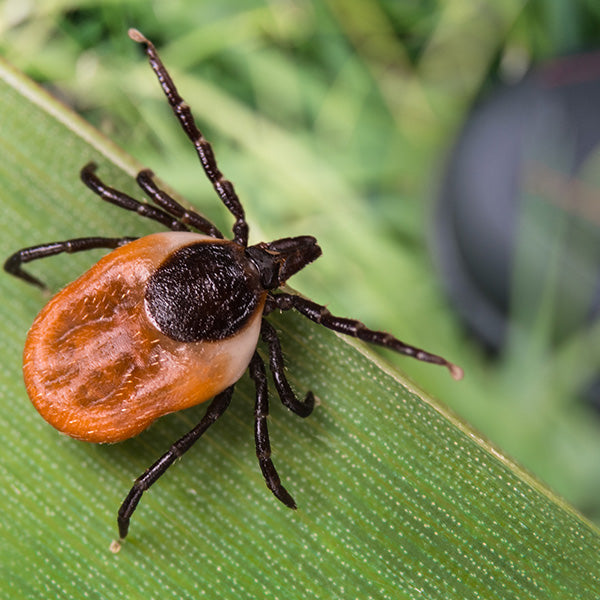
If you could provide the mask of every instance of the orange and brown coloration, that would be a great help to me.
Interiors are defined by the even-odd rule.
[[[93,442],[116,442],[136,435],[159,417],[212,399],[200,423],[179,439],[136,480],[117,513],[120,539],[127,537],[131,517],[144,493],[224,414],[232,398],[235,383],[247,368],[255,385],[254,432],[257,458],[266,484],[278,500],[293,509],[297,504],[281,482],[272,460],[268,429],[269,399],[266,365],[256,349],[259,337],[266,343],[274,386],[282,403],[299,417],[310,416],[316,401],[311,391],[299,400],[287,380],[281,346],[276,330],[265,317],[274,310],[294,310],[316,323],[335,331],[431,363],[445,366],[456,380],[462,378],[462,370],[444,358],[404,343],[388,332],[371,330],[358,320],[333,316],[325,306],[280,290],[287,280],[322,254],[315,238],[309,235],[286,237],[249,246],[245,212],[232,184],[219,170],[211,146],[196,126],[190,108],[181,97],[153,44],[134,28],[128,35],[143,46],[171,109],[194,147],[206,176],[225,207],[235,219],[232,241],[225,240],[217,227],[197,212],[184,207],[157,185],[150,170],[140,171],[135,180],[153,203],[142,202],[103,183],[95,174],[96,165],[90,162],[81,169],[81,179],[100,199],[164,225],[172,231],[140,238],[85,237],[30,246],[17,251],[7,259],[3,267],[10,274],[43,289],[45,284],[22,265],[46,257],[98,248],[114,250],[82,276],[56,295],[35,319],[24,349],[24,375],[27,392],[40,414],[58,430],[76,438]]]
[[[210,399],[237,381],[247,368],[258,341],[266,291],[250,321],[231,338],[214,341],[178,342],[159,331],[147,311],[144,296],[147,282],[160,265],[178,249],[200,242],[223,244],[232,243],[193,233],[171,232],[150,235],[118,248],[103,258],[87,272],[56,295],[36,318],[27,338],[24,353],[24,376],[28,394],[40,414],[57,429],[75,438],[93,442],[116,442],[135,436],[164,414],[187,408]]]

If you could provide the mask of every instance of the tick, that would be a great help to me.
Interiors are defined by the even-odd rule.
[[[266,366],[256,350],[260,338],[267,346],[272,379],[281,402],[299,417],[307,417],[314,408],[313,392],[298,400],[285,377],[282,351],[276,330],[265,317],[275,310],[293,310],[330,329],[430,363],[446,366],[455,379],[461,379],[463,370],[441,357],[403,343],[389,333],[372,330],[356,320],[333,316],[326,308],[300,296],[278,290],[291,276],[322,255],[313,236],[288,237],[249,246],[244,210],[231,182],[218,169],[211,146],[196,126],[188,105],[183,101],[152,43],[133,28],[129,38],[143,45],[150,64],[179,123],[194,146],[205,173],[219,197],[235,219],[230,241],[208,220],[178,203],[155,184],[151,170],[141,170],[136,182],[154,204],[142,202],[105,184],[96,174],[96,166],[91,162],[81,169],[81,180],[101,199],[158,222],[170,230],[138,238],[85,237],[27,247],[10,256],[3,267],[9,273],[42,289],[46,286],[21,265],[52,255],[104,248],[113,250],[83,275],[55,295],[35,319],[25,342],[23,371],[27,393],[42,416],[58,430],[74,438],[97,443],[122,441],[138,434],[160,416],[211,400],[204,417],[136,480],[117,513],[120,539],[127,537],[130,520],[144,492],[162,476],[172,463],[186,452],[227,409],[236,383],[248,368],[256,388],[254,427],[257,459],[268,488],[286,507],[297,508],[294,499],[282,484],[271,458],[267,418],[269,411]]]

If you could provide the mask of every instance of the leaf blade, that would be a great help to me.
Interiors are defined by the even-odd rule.
[[[45,425],[26,400],[21,382],[19,358],[25,331],[43,302],[38,291],[3,276],[1,280],[4,367],[0,382],[3,399],[2,439],[8,450],[0,466],[4,495],[0,564],[14,587],[27,598],[51,592],[57,597],[76,597],[84,584],[89,597],[240,597],[295,597],[460,598],[470,597],[591,598],[597,596],[600,538],[597,530],[439,405],[373,359],[370,354],[293,314],[273,315],[273,321],[281,332],[291,381],[297,390],[314,389],[320,401],[312,418],[301,421],[273,402],[270,424],[276,464],[301,508],[295,513],[280,506],[267,492],[255,462],[252,434],[252,389],[246,377],[239,385],[231,411],[144,499],[132,522],[131,538],[117,557],[108,552],[116,509],[133,478],[201,417],[203,406],[164,418],[138,438],[115,446],[92,446],[64,438]],[[87,160],[97,160],[108,182],[136,194],[134,184],[120,167],[134,173],[136,164],[7,66],[0,65],[0,195],[10,226],[1,241],[3,256],[27,244],[91,234],[114,235],[147,233],[153,227],[92,199],[77,179],[77,171]],[[49,279],[53,290],[90,264],[94,258],[78,255],[31,267]]]

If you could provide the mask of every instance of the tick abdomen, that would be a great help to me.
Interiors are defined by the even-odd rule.
[[[239,293],[252,300],[250,309],[243,311],[236,327],[229,327],[229,333],[219,335],[214,326],[205,339],[197,339],[202,318],[196,320],[195,341],[180,341],[169,336],[148,313],[147,285],[154,277],[166,282],[160,267],[180,254],[217,255],[223,264],[226,254],[239,251],[234,243],[190,232],[167,232],[150,235],[130,243],[109,253],[87,272],[56,295],[36,318],[28,335],[24,352],[24,376],[27,390],[34,404],[43,417],[57,429],[73,437],[94,442],[115,442],[137,435],[161,415],[189,407],[208,400],[237,381],[246,369],[257,344],[266,292],[259,293],[252,299],[247,290]],[[202,304],[191,307],[190,314],[203,312]],[[215,300],[213,290],[203,295]],[[225,290],[217,290],[217,297]],[[199,298],[190,298],[191,304]]]

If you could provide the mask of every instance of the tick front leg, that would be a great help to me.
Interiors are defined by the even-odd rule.
[[[180,95],[170,75],[162,62],[154,45],[136,29],[129,29],[129,36],[133,41],[143,44],[151,67],[155,73],[171,108],[181,127],[195,147],[198,157],[206,175],[224,205],[236,219],[233,229],[235,242],[246,247],[248,240],[248,226],[246,222],[244,210],[232,183],[225,177],[219,169],[211,146],[197,127],[189,107]]]
[[[9,257],[4,264],[4,270],[10,274],[42,289],[46,289],[46,285],[40,280],[22,269],[21,265],[39,259],[63,253],[72,253],[84,251],[92,249],[103,248],[114,249],[137,239],[133,237],[110,238],[98,237],[88,237],[84,238],[77,238],[69,240],[48,243],[21,249]]]
[[[140,476],[135,482],[129,493],[123,502],[118,512],[118,524],[120,539],[123,540],[127,535],[131,518],[144,492],[150,488],[167,470],[176,460],[189,450],[192,446],[205,432],[226,410],[230,403],[233,392],[234,386],[231,386],[214,398],[199,424],[173,444],[170,449]]]
[[[394,337],[390,333],[368,329],[364,324],[357,320],[338,317],[331,314],[327,308],[299,296],[285,293],[271,294],[268,298],[266,310],[270,310],[274,307],[284,310],[294,309],[311,320],[337,332],[357,338],[369,343],[373,343],[424,362],[445,366],[455,380],[460,380],[463,376],[463,369],[439,356],[407,344]]]
[[[268,388],[264,363],[256,351],[249,366],[250,374],[255,383],[256,389],[255,420],[255,434],[256,452],[261,470],[267,486],[282,503],[293,509],[297,508],[295,501],[282,484],[279,476],[271,459],[271,450],[267,422],[269,412],[268,395]]]

